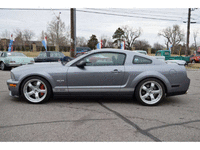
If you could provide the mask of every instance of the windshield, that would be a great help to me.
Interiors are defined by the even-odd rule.
[[[7,55],[9,57],[14,56],[18,56],[25,57],[27,56],[22,53],[16,52],[8,52]]]

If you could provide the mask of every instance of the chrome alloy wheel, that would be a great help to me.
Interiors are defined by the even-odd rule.
[[[163,90],[161,86],[158,82],[154,81],[148,81],[144,83],[143,83],[139,90],[139,95],[142,101],[147,104],[151,105],[155,104],[160,101],[163,95]]]
[[[30,79],[32,80],[28,80],[25,84],[23,88],[23,92],[26,99],[29,101],[33,103],[38,103],[44,100],[47,94],[47,87],[44,82],[38,79]]]

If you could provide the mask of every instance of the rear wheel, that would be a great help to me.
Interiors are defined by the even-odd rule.
[[[196,63],[195,60],[192,60],[191,64],[192,62],[193,64]]]
[[[29,102],[32,103],[41,103],[46,101],[50,99],[51,93],[51,88],[48,82],[42,78],[38,77],[29,77],[29,78],[25,80],[22,84],[21,88],[21,92],[22,98],[23,98]]]
[[[165,89],[163,84],[159,80],[152,78],[148,78],[150,79],[146,79],[139,83],[139,84],[136,89],[135,94],[136,98],[141,104],[151,106],[156,105],[162,101],[164,99],[165,95]]]

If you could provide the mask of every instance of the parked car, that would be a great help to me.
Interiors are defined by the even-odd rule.
[[[30,57],[28,57],[22,53],[18,52],[0,52],[0,64],[1,70],[5,70],[10,68],[12,67],[16,67],[27,64],[32,64],[34,63],[34,59]]]
[[[146,55],[126,50],[108,49],[91,51],[69,62],[65,65],[58,63],[49,63],[35,64],[27,66],[22,66],[11,70],[11,79],[7,80],[7,83],[11,96],[19,96],[31,103],[41,103],[47,101],[53,96],[89,95],[98,96],[96,95],[106,96],[110,95],[115,96],[128,96],[132,97],[134,94],[138,101],[145,105],[155,105],[159,103],[167,96],[185,94],[189,88],[190,80],[187,76],[186,70],[184,66],[180,66],[176,64],[167,64],[161,61]],[[94,62],[90,62],[90,58],[94,57],[98,60]],[[102,60],[102,56],[108,58]]]
[[[41,52],[38,56],[34,58],[35,62],[58,62],[60,59],[65,57],[65,56],[62,52],[52,51],[44,51],[46,52]]]
[[[169,50],[158,50],[155,55],[156,56],[165,56],[165,60],[180,60],[185,61],[187,63],[191,62],[190,61],[190,57],[189,56],[185,57],[187,56],[183,57],[185,56],[171,56],[171,51]],[[172,61],[174,62],[176,61]]]
[[[197,53],[197,54],[190,56],[190,62],[193,63],[199,63],[200,61],[200,53]]]

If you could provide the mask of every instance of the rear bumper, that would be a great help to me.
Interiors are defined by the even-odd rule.
[[[190,79],[188,78],[186,78],[182,83],[177,86],[172,85],[170,89],[170,91],[169,89],[166,96],[170,96],[179,95],[186,94],[189,88],[190,83]]]

